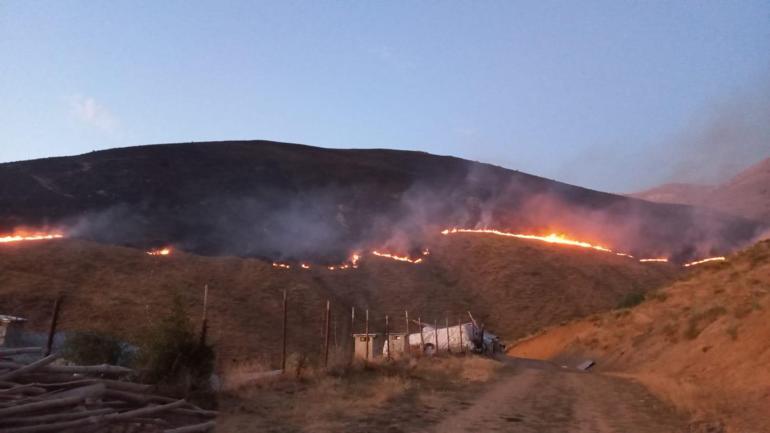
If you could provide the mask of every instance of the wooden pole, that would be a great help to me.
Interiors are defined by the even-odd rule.
[[[447,341],[447,352],[450,353],[451,353],[450,339],[449,331],[449,325],[448,316],[445,316],[445,325],[447,337],[446,339]]]
[[[460,318],[458,318],[459,341],[460,345],[460,352],[464,354],[465,350],[463,343],[463,338],[462,333],[463,335],[463,329],[462,322]]]
[[[61,305],[63,297],[62,295],[59,295],[54,302],[52,315],[50,323],[45,352],[43,356],[49,356],[51,353],[57,326],[60,312]]]
[[[282,344],[281,365],[281,369],[284,374],[286,370],[286,354],[287,332],[287,292],[285,289],[283,292],[283,308],[282,331]]]
[[[387,314],[385,317],[385,337],[386,343],[385,341],[387,353],[387,359],[390,360],[391,358],[390,348],[389,341],[389,317]]]
[[[369,358],[369,347],[370,343],[369,328],[369,311],[370,310],[366,309],[365,314],[365,336],[366,340],[365,359],[367,362]]]
[[[406,342],[405,340],[406,348],[405,346],[406,352],[406,354],[410,354],[411,352],[410,336],[409,325],[409,319],[408,310],[405,310],[405,323],[406,327],[405,330],[406,336],[405,334]]]
[[[207,283],[204,287],[203,310],[200,338],[200,347],[204,347],[206,343],[207,333],[207,319],[208,297],[208,286]]]
[[[435,354],[437,354],[439,353],[439,349],[438,334],[437,320],[434,320],[434,330],[435,350]]]
[[[480,329],[481,341],[481,352],[483,355],[485,351],[484,342],[484,326],[483,322]]]
[[[333,324],[333,346],[336,350],[338,348],[337,329],[337,320],[336,316],[332,318]]]
[[[418,324],[420,332],[420,350],[421,354],[424,354],[424,338],[423,327],[420,316],[419,318],[418,316]]]
[[[329,343],[330,331],[330,302],[331,301],[327,300],[325,314],[325,328],[324,351],[324,367],[326,368],[328,365]]]

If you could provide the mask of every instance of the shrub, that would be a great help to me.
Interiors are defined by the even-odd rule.
[[[645,299],[644,293],[638,292],[633,292],[625,295],[620,301],[617,306],[618,309],[624,309],[631,308],[642,303]]]
[[[113,337],[95,332],[76,332],[67,336],[62,349],[62,353],[64,358],[74,363],[83,365],[96,364],[125,364],[129,355],[124,344]]]
[[[141,338],[139,354],[137,361],[145,380],[183,389],[185,393],[195,390],[207,390],[209,377],[213,371],[214,363],[214,353],[212,347],[202,343],[195,333],[180,296],[176,295],[173,300],[169,313],[158,322],[152,325]]]

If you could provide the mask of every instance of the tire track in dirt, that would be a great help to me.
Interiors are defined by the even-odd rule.
[[[687,428],[683,418],[651,395],[640,385],[623,379],[554,368],[535,368],[520,365],[510,369],[469,407],[446,418],[434,427],[433,431],[442,433],[487,432],[547,433],[554,432],[605,433],[655,433],[680,432]]]

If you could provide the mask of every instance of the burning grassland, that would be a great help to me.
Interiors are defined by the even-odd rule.
[[[146,251],[146,254],[152,256],[168,256],[172,254],[172,248],[168,247],[153,249]]]
[[[65,237],[64,233],[57,231],[37,231],[17,230],[9,234],[0,234],[0,243],[6,243],[30,241],[60,239]]]

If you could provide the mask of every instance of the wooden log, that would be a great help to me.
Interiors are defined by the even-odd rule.
[[[96,378],[88,378],[79,380],[59,382],[50,382],[46,383],[42,382],[30,384],[42,388],[57,388],[78,386],[94,384],[95,383],[103,383],[110,389],[141,393],[150,391],[154,387],[151,385],[108,379]]]
[[[167,404],[147,407],[120,413],[106,417],[109,421],[116,420],[125,420],[139,417],[143,417],[147,415],[152,415],[163,412],[183,406],[187,403],[184,399]]]
[[[47,392],[44,388],[36,386],[33,384],[26,384],[24,385],[19,385],[4,389],[0,390],[0,395],[7,394],[21,394],[36,395],[43,394]]]
[[[103,424],[103,417],[99,416],[95,416],[76,420],[41,424],[29,426],[9,428],[1,430],[4,433],[33,433],[56,432],[64,431],[70,429],[78,428],[77,431],[81,431],[81,427],[92,426],[97,426]]]
[[[208,422],[197,424],[187,426],[178,428],[165,430],[164,433],[193,433],[206,432],[214,429],[215,425],[215,421],[208,421]]]
[[[0,357],[12,356],[22,354],[40,354],[43,352],[43,348],[39,347],[24,347],[20,348],[6,348],[0,349]]]
[[[171,410],[170,412],[182,415],[215,418],[219,415],[219,412],[211,410],[207,410],[195,407],[195,409],[185,408],[179,408]]]
[[[116,412],[112,409],[108,408],[101,408],[99,409],[95,409],[72,412],[58,413],[44,415],[21,417],[11,417],[2,419],[2,423],[7,424],[35,424],[55,422],[76,420],[81,418],[85,418],[109,414]]]
[[[135,374],[135,370],[125,367],[103,364],[100,365],[82,366],[78,365],[49,366],[43,369],[44,372],[72,374],[96,374],[119,375],[124,375]]]
[[[59,399],[63,398],[76,397],[80,398],[82,400],[89,398],[99,398],[103,396],[107,388],[103,383],[95,383],[95,384],[74,388],[63,391],[59,391],[42,396],[44,398],[53,397]]]
[[[31,363],[27,365],[25,365],[10,372],[0,375],[0,381],[9,381],[17,377],[28,373],[33,372],[44,367],[53,362],[61,356],[57,354],[53,354]]]
[[[41,411],[49,411],[57,408],[73,406],[83,401],[83,398],[74,395],[73,397],[61,398],[35,402],[0,409],[0,419],[12,415]]]

